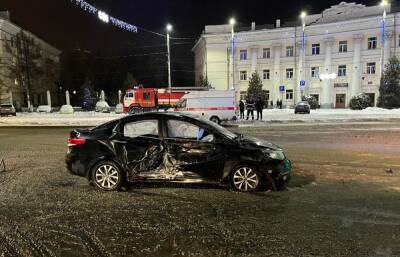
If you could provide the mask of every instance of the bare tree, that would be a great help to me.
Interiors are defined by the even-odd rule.
[[[4,64],[6,68],[5,77],[15,82],[20,86],[26,94],[28,108],[32,107],[31,106],[30,96],[33,85],[44,79],[49,72],[45,71],[48,68],[47,59],[43,57],[41,46],[31,37],[21,30],[21,32],[11,37],[11,39],[5,41],[5,47],[8,57]]]

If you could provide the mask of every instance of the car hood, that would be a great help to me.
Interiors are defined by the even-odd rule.
[[[274,151],[281,151],[282,149],[278,146],[268,141],[253,137],[242,135],[240,135],[239,138],[239,143],[244,146],[259,148],[261,148]]]

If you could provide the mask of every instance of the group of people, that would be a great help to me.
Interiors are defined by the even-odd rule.
[[[251,115],[252,120],[254,120],[254,111],[258,112],[257,113],[257,120],[262,120],[262,115],[265,104],[264,100],[260,97],[258,97],[256,101],[252,97],[247,99],[246,104],[242,99],[239,104],[240,115],[240,119],[245,119],[245,108],[247,111],[247,116],[246,118],[248,121]]]
[[[257,120],[262,120],[263,118],[263,110],[264,108],[268,108],[268,101],[265,103],[262,97],[254,98],[255,97],[251,97],[246,100],[247,101],[240,100],[239,106],[240,114],[240,119],[245,119],[245,109],[247,112],[246,120],[247,119],[248,121],[251,115],[252,120],[254,120],[254,111],[258,112],[257,113]],[[277,100],[276,103],[276,108],[282,109],[283,107],[283,101],[281,100]],[[274,107],[274,103],[272,100],[270,103],[272,108]]]

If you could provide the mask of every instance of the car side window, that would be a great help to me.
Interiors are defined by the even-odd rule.
[[[143,121],[139,121],[127,123],[124,126],[124,136],[127,137],[133,138],[142,137],[146,137],[159,138],[159,133],[158,120],[147,120]]]
[[[196,125],[186,122],[178,120],[169,120],[167,121],[168,131],[168,135],[170,138],[187,139],[191,140],[207,142],[211,142],[214,140],[214,136],[206,131],[206,130]]]

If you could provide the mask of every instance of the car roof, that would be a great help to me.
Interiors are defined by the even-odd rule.
[[[199,118],[200,117],[192,114],[183,113],[179,112],[148,112],[150,113],[136,114],[130,115],[123,119],[129,119],[133,117],[141,118],[152,117],[167,117],[184,118],[189,118],[198,120]]]

